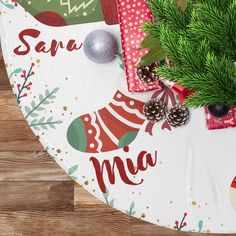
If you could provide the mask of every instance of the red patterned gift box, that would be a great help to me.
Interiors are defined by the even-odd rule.
[[[149,10],[145,0],[118,0],[118,8],[120,25],[123,50],[125,66],[127,78],[128,88],[129,92],[138,92],[152,90],[160,87],[159,82],[154,85],[147,85],[142,83],[139,79],[136,73],[136,69],[137,65],[142,57],[148,52],[148,49],[140,50],[140,46],[145,36],[143,32],[140,29],[140,25],[148,21],[152,20],[152,16]]]
[[[236,127],[236,109],[233,107],[232,106],[229,112],[225,117],[221,118],[213,117],[215,116],[211,115],[207,107],[205,109],[207,121],[207,126],[209,130],[220,129],[234,127]]]

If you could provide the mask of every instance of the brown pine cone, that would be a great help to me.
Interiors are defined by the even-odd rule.
[[[150,84],[150,85],[155,84],[159,79],[159,77],[156,73],[156,69],[161,66],[160,62],[155,62],[147,66],[141,66],[137,67],[137,74],[139,78],[143,83]]]
[[[161,100],[151,99],[145,104],[143,109],[145,117],[150,121],[154,123],[157,122],[161,120],[165,117],[166,110],[166,106],[165,105]]]
[[[169,123],[172,127],[179,127],[184,125],[188,122],[189,118],[189,112],[187,108],[181,105],[176,105],[170,109],[167,115],[167,119]]]

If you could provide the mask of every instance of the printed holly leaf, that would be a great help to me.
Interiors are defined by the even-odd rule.
[[[10,81],[13,76],[14,75],[18,74],[22,72],[22,69],[20,68],[18,68],[12,72],[9,77]]]
[[[48,96],[50,93],[51,92],[47,89],[46,88],[45,95],[46,96]]]
[[[141,45],[141,49],[145,49],[148,48],[149,50],[149,52],[141,58],[139,65],[142,66],[150,65],[150,64],[154,62],[163,60],[166,56],[166,52],[162,49],[160,39],[155,38],[151,36],[146,36],[148,37],[145,37]]]
[[[70,176],[76,172],[78,168],[78,165],[75,165],[71,167],[68,171],[68,175]]]
[[[41,103],[44,99],[44,97],[41,93],[39,96],[39,100]]]
[[[114,203],[115,199],[112,199],[109,204],[110,206],[114,207]]]
[[[45,117],[43,117],[37,122],[39,123],[43,123],[45,121]]]
[[[14,9],[14,5],[9,3],[6,3],[1,0],[0,3],[1,3],[6,7],[10,9]]]
[[[136,211],[131,211],[130,215],[133,216],[136,214]]]
[[[103,193],[104,198],[108,198],[109,196],[109,192],[107,188],[105,193]]]
[[[46,105],[50,104],[51,103],[46,100],[45,101],[44,99],[43,104]]]
[[[57,93],[59,90],[58,86],[57,88],[54,88],[52,92],[55,93]]]
[[[56,129],[56,126],[53,124],[49,124],[49,127],[53,129]]]
[[[130,206],[130,209],[133,209],[135,206],[134,202],[132,202]]]
[[[30,107],[26,106],[25,105],[25,109],[26,113],[29,113],[31,111]]]
[[[20,68],[18,68],[13,72],[17,74],[22,72],[22,69]]]
[[[54,95],[52,95],[48,98],[51,100],[56,98],[56,96]]]
[[[47,122],[52,122],[53,118],[54,117],[51,117],[47,119]]]
[[[201,232],[203,227],[203,221],[201,219],[198,223],[198,227],[199,231],[197,232]]]
[[[36,105],[35,101],[33,101],[31,102],[31,106],[33,109],[37,106]]]
[[[35,111],[42,111],[46,109],[44,108],[39,106],[39,107],[36,108]]]
[[[45,125],[41,125],[41,128],[47,130],[48,130],[47,126]]]
[[[30,116],[33,117],[37,117],[39,115],[36,113],[31,113]]]
[[[36,124],[37,123],[37,119],[35,119],[31,121],[31,125]]]

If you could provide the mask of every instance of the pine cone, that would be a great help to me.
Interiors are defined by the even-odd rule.
[[[159,80],[159,76],[156,74],[155,70],[160,66],[161,66],[160,62],[155,62],[147,66],[139,66],[137,69],[137,74],[139,78],[143,83],[150,84],[154,84]]]
[[[176,128],[184,125],[188,122],[189,118],[189,112],[187,108],[181,105],[176,105],[170,109],[167,115],[167,119],[170,125]]]
[[[166,107],[164,103],[162,101],[154,99],[153,99],[151,100],[150,100],[145,104],[143,109],[145,117],[150,121],[154,123],[159,121],[163,119],[165,116],[166,111]]]

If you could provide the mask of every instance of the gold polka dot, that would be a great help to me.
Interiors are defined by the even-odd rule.
[[[57,153],[61,153],[61,150],[59,149],[57,149]]]
[[[89,181],[85,181],[84,184],[87,185],[89,184]]]
[[[192,205],[195,206],[197,204],[196,201],[192,201]]]
[[[145,218],[145,214],[143,212],[141,215],[141,218]]]

